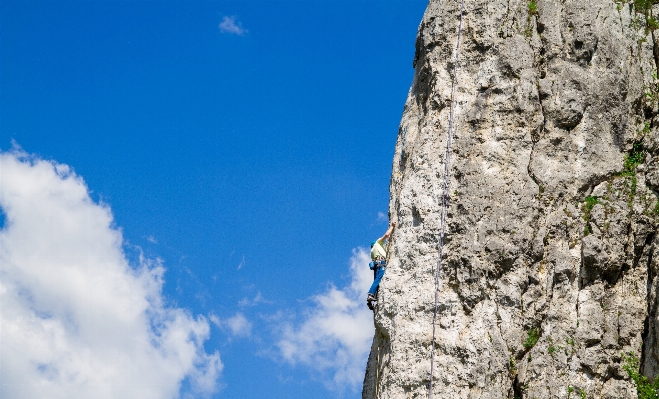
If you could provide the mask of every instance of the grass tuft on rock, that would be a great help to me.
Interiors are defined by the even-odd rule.
[[[526,350],[529,350],[535,346],[538,341],[540,337],[540,332],[539,328],[531,328],[531,329],[527,331],[527,337],[523,345]]]
[[[629,352],[628,356],[623,356],[623,360],[626,362],[623,368],[636,386],[638,399],[659,399],[659,378],[655,378],[654,382],[651,383],[648,378],[639,372],[640,362],[639,358],[633,352]]]
[[[644,155],[642,146],[640,142],[634,143],[632,150],[625,156],[623,167],[623,170],[620,175],[626,177],[631,177],[635,176],[637,166],[644,162]]]
[[[528,6],[528,10],[530,15],[536,15],[538,12],[538,10],[536,2],[532,0],[533,1],[529,1]]]

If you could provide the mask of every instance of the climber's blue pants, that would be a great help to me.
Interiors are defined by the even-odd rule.
[[[368,292],[370,294],[375,295],[379,287],[381,280],[384,275],[386,268],[385,266],[380,266],[376,269],[375,274],[375,278],[371,287]]]

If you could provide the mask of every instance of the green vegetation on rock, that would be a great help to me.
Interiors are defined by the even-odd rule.
[[[623,170],[620,174],[620,176],[627,177],[631,177],[635,176],[637,166],[644,162],[644,154],[642,146],[640,142],[638,142],[633,144],[633,148],[625,157],[623,166]]]
[[[629,352],[628,356],[623,355],[623,359],[625,362],[624,369],[635,384],[637,391],[638,399],[659,399],[659,378],[655,378],[654,382],[651,383],[648,378],[639,372],[640,360],[633,352]]]
[[[584,237],[590,234],[592,230],[590,224],[591,212],[594,206],[600,203],[596,196],[587,196],[584,201],[584,205],[582,207],[582,213],[583,211],[582,218],[586,223],[584,229]]]
[[[538,13],[537,5],[535,1],[530,1],[528,4],[528,10],[530,15],[534,15]]]
[[[540,337],[540,333],[539,328],[532,328],[526,333],[528,334],[526,340],[523,345],[526,350],[529,350],[535,346],[538,341]]]

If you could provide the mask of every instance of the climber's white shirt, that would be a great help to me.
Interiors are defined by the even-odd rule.
[[[381,256],[382,258],[386,258],[386,244],[384,240],[380,239],[381,240],[376,241],[372,248],[371,249],[371,260],[375,260],[377,256]]]

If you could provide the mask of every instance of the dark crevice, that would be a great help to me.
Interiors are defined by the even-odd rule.
[[[649,233],[646,237],[643,245],[639,248],[634,248],[634,252],[633,265],[634,268],[638,266],[640,261],[646,253],[646,252],[650,247],[655,235],[654,233]],[[652,255],[650,249],[649,253],[651,254],[647,255],[649,259],[647,263],[648,268],[650,267],[650,263]],[[650,273],[649,269],[647,273]]]
[[[523,398],[523,392],[521,384],[520,384],[518,376],[515,376],[515,377],[512,388],[513,388],[513,398],[517,398],[519,399]]]
[[[647,314],[643,324],[643,330],[641,337],[643,344],[643,349],[641,350],[640,367],[640,373],[645,375],[645,368],[647,348],[649,347],[648,338],[650,330],[650,320],[654,319],[657,311],[656,300],[652,304],[653,297],[651,289],[654,278],[653,274],[652,265],[654,248],[650,246],[648,253],[646,265],[647,273],[646,288],[647,286]],[[655,235],[651,233],[646,241],[646,246],[651,245]]]
[[[545,28],[545,25],[537,21],[536,22],[537,29],[536,30],[539,35],[540,35],[544,32]]]
[[[413,227],[417,227],[421,225],[422,223],[422,218],[419,211],[416,207],[412,207],[412,211]]]
[[[654,67],[653,79],[659,71],[659,47],[656,40],[654,30],[650,34],[652,42],[653,55]],[[646,120],[651,120],[654,116],[654,105],[649,111],[651,112],[646,112],[644,116]],[[652,86],[655,92],[657,90],[656,83],[652,81]],[[652,101],[656,101],[656,98]],[[656,96],[656,92],[655,95]]]
[[[540,87],[539,81],[540,80],[536,79],[536,90],[538,91],[538,95],[539,109],[542,115],[543,120],[541,126],[536,130],[535,134],[532,132],[532,141],[531,150],[529,156],[529,162],[527,166],[527,171],[532,180],[538,185],[539,192],[543,191],[542,185],[537,178],[534,173],[531,166],[535,149],[535,144],[539,141],[542,134],[545,129],[546,125],[546,116],[543,103],[540,92],[541,92]],[[542,53],[544,50],[544,45],[540,52]],[[540,71],[540,76],[545,72]]]
[[[655,69],[659,71],[659,46],[657,46],[657,44],[654,31],[651,33],[651,37],[653,42],[653,58],[655,65]]]
[[[529,161],[527,167],[527,172],[529,176],[538,187],[538,211],[534,218],[533,223],[535,226],[535,230],[538,231],[542,215],[542,201],[541,197],[544,191],[544,187],[533,171],[532,166],[534,152],[536,143],[538,142],[546,125],[546,118],[539,88],[539,81],[536,79],[536,87],[538,91],[538,100],[543,119],[542,124],[537,130],[537,134],[532,134],[532,138],[531,149],[529,155]],[[536,253],[532,250],[534,245],[533,240],[530,240],[529,245],[530,245],[531,261],[535,264],[542,261],[544,259],[545,251],[545,246],[543,243],[541,253]],[[539,33],[544,30],[544,25],[537,23]],[[540,51],[542,55],[545,51],[543,45]],[[540,71],[541,78],[544,78],[544,71]],[[551,301],[551,289],[547,298]],[[543,311],[542,320],[543,322],[545,315]]]
[[[426,114],[429,107],[428,101],[430,98],[431,93],[434,86],[435,77],[433,74],[431,66],[424,56],[420,61],[421,65],[417,70],[413,84],[413,92],[416,94],[417,104],[421,106]]]
[[[645,120],[650,120],[653,118],[653,114],[654,112],[652,108],[646,107],[645,107],[643,111]]]

